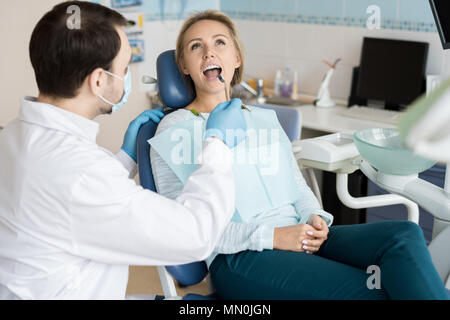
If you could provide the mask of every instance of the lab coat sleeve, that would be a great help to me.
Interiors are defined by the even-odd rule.
[[[129,178],[131,178],[131,179],[135,177],[137,173],[137,165],[135,161],[124,151],[121,148],[118,153],[115,154],[115,158],[120,162],[129,173]]]
[[[292,153],[293,171],[294,177],[297,184],[299,190],[300,198],[294,204],[295,209],[300,219],[299,224],[306,224],[312,214],[316,214],[320,216],[324,219],[328,226],[332,226],[331,225],[333,221],[333,216],[329,213],[323,210],[320,205],[316,197],[312,191],[307,184],[299,168],[296,159]]]
[[[203,150],[199,158],[199,169],[190,176],[181,193],[174,201],[136,185],[134,180],[128,178],[128,173],[118,161],[109,156],[105,156],[92,167],[84,169],[71,189],[72,197],[70,207],[73,254],[97,261],[112,264],[141,265],[174,265],[203,260],[211,254],[226,225],[230,220],[234,211],[235,199],[235,190],[231,152],[223,142],[214,138],[206,139]]]

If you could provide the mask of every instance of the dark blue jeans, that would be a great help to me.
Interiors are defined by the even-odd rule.
[[[274,250],[265,250],[261,252],[245,251],[228,255],[221,254],[216,257],[210,267],[211,278],[218,294],[223,299],[376,299],[448,299],[448,294],[433,264],[421,228],[415,224],[407,221],[386,221],[358,225],[332,226],[327,239],[322,245],[319,251],[313,255],[288,251]],[[380,290],[367,284],[376,284],[374,271],[367,267],[379,267]]]

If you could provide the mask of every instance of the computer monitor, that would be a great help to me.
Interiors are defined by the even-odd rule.
[[[426,65],[428,54],[429,43],[398,40],[371,38],[365,37],[363,43],[357,87],[357,96],[362,99],[368,100],[384,101],[386,109],[401,110],[411,103],[425,91],[424,84]]]
[[[450,0],[429,0],[430,4],[436,24],[437,29],[444,49],[450,49]]]

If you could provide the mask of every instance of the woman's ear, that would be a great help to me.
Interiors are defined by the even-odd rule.
[[[180,66],[181,72],[185,75],[189,75],[189,72],[185,66],[184,62],[182,61],[180,62]]]
[[[242,59],[240,54],[238,52],[236,55],[235,69],[239,69],[237,68],[241,67],[242,63]]]

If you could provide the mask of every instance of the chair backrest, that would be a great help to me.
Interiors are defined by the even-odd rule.
[[[165,106],[172,109],[164,112],[166,114],[190,104],[195,97],[195,92],[190,92],[175,62],[174,50],[170,50],[160,54],[157,60],[157,75],[160,99]],[[150,150],[151,146],[148,142],[154,135],[158,125],[151,120],[140,128],[138,136],[137,147],[137,159],[140,183],[144,188],[157,192],[154,180],[150,158]],[[201,282],[207,274],[207,268],[205,262],[201,261],[182,265],[166,267],[167,271],[182,285],[188,286]]]
[[[281,126],[285,132],[291,142],[299,139],[300,135],[301,125],[301,114],[296,110],[292,108],[288,107],[268,105],[258,105],[258,107],[266,109],[270,109],[275,111]]]
[[[190,92],[175,62],[175,50],[169,50],[160,54],[157,59],[157,74],[159,91],[159,95],[163,105],[171,109],[163,113],[167,114],[179,108],[183,108],[191,103],[195,97],[195,93]],[[138,168],[141,185],[145,188],[156,192],[156,189],[151,168],[150,156],[150,145],[147,141],[154,136],[158,125],[151,120],[141,127],[138,136],[137,150],[138,156]]]
[[[190,104],[195,98],[195,92],[191,92],[186,84],[184,79],[177,66],[175,60],[174,49],[161,53],[157,60],[157,74],[160,99],[165,106],[173,109],[165,112],[167,114],[177,109],[182,108]],[[150,159],[150,145],[147,141],[153,137],[158,125],[151,120],[141,127],[138,135],[137,152],[138,167],[140,180],[141,185],[145,188],[156,192],[156,189]],[[208,272],[205,262],[201,261],[177,266],[167,266],[166,269],[180,284],[186,286],[198,283],[204,279]],[[268,109],[273,109],[276,113],[281,125],[291,141],[299,139],[300,130],[300,114],[296,110],[285,107],[280,107],[267,105],[257,106]]]
[[[157,59],[157,78],[160,98],[164,105],[172,109],[176,109],[183,108],[190,104],[195,98],[195,88],[190,89],[187,84],[176,63],[175,58],[175,50],[169,50],[160,54]]]

